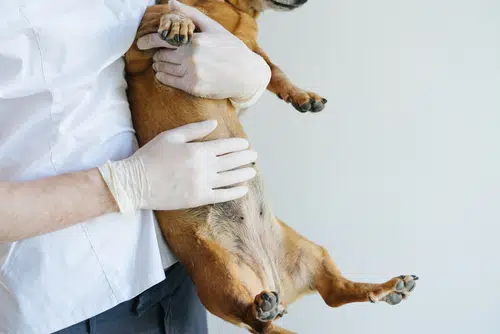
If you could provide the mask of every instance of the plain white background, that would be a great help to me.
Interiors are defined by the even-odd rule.
[[[330,310],[318,295],[307,297],[291,306],[281,325],[302,334],[330,333],[413,334],[431,333],[476,334],[500,333],[500,154],[500,2],[496,0],[426,0],[412,1],[390,0],[310,0],[305,6],[291,13],[266,12],[260,19],[260,44],[297,85],[320,93],[330,101],[322,114],[301,114],[268,92],[242,119],[253,146],[257,149],[273,210],[298,231],[327,248],[342,271],[352,279],[378,282],[400,274],[416,274],[420,276],[417,287],[409,299],[397,306],[358,304]],[[247,332],[210,317],[211,334],[230,334]]]

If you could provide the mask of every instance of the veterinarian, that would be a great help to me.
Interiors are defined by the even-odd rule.
[[[163,133],[138,151],[126,95],[123,55],[132,43],[141,18],[148,4],[145,0],[84,1],[80,0],[8,0],[0,3],[0,334],[94,333],[102,334],[153,333],[207,334],[206,314],[185,271],[170,252],[159,231],[151,210],[183,209],[241,198],[248,190],[235,185],[255,176],[254,168],[241,168],[234,172],[218,169],[217,162],[223,157],[235,169],[257,160],[245,139],[231,139],[201,143],[189,143],[212,132],[217,124],[213,121],[191,124]],[[191,7],[171,3],[175,7],[186,12],[202,29],[206,43],[184,46],[179,50],[167,50],[156,34],[145,36],[138,43],[143,50],[160,47],[155,66],[158,80],[196,95],[212,98],[229,98],[239,108],[249,107],[261,96],[270,79],[270,70],[266,64],[228,32],[213,28],[218,24]],[[187,56],[181,64],[168,64],[169,57],[180,51]]]

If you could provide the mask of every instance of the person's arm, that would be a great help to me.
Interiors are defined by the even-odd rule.
[[[118,207],[97,168],[86,171],[65,174],[34,181],[20,182],[0,182],[0,242],[10,242],[54,231],[112,212],[118,212]]]
[[[191,142],[209,135],[217,126],[217,121],[205,121],[185,125],[162,133],[135,152],[131,157],[117,161],[109,161],[105,164],[91,170],[61,175],[33,181],[21,182],[0,182],[0,243],[11,242],[58,230],[108,213],[117,212],[124,214],[133,214],[140,209],[163,210],[185,209],[204,205],[229,201],[243,197],[248,191],[248,187],[240,184],[253,178],[257,172],[251,167],[243,167],[256,161],[257,153],[249,149],[248,140],[241,138],[232,138],[201,142]]]

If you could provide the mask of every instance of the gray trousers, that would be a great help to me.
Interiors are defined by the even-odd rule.
[[[186,273],[184,268],[179,262],[166,270],[166,279],[147,290],[137,297],[129,301],[120,304],[113,308],[94,317],[53,334],[208,334],[206,310],[198,299],[194,285]]]

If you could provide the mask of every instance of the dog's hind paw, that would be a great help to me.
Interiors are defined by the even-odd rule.
[[[406,299],[414,289],[416,286],[416,282],[419,278],[414,275],[401,275],[384,284],[385,288],[381,289],[381,291],[371,292],[368,297],[371,302],[374,303],[381,301],[383,301],[391,305],[399,304],[402,300]]]
[[[261,321],[269,321],[273,320],[279,316],[281,316],[286,313],[285,309],[280,303],[279,295],[275,292],[268,292],[264,291],[255,297],[254,303],[255,307],[256,315],[257,319]]]
[[[193,21],[189,18],[180,13],[174,11],[164,15],[161,18],[159,27],[158,32],[166,42],[174,46],[179,46],[185,44],[190,44],[195,28]]]

